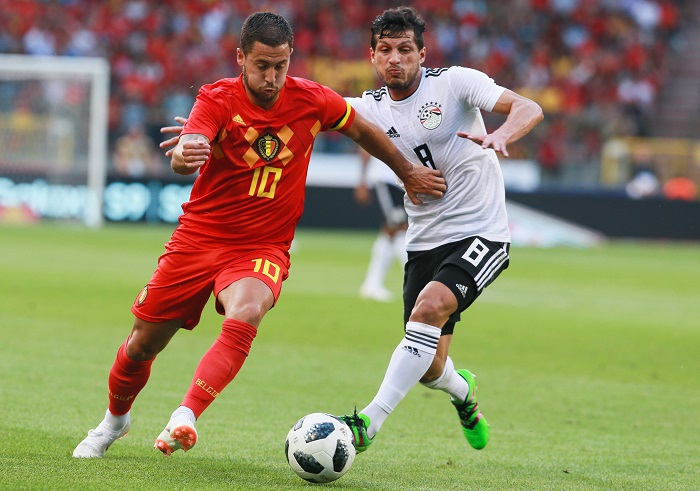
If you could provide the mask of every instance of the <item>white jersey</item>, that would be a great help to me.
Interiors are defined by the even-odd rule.
[[[505,205],[505,190],[498,159],[494,150],[485,149],[470,140],[457,137],[456,132],[463,131],[475,134],[487,134],[480,109],[491,111],[504,89],[482,72],[464,67],[423,69],[419,87],[409,98],[393,102],[385,86],[377,90],[365,92],[361,98],[346,98],[358,113],[384,130],[404,156],[415,165],[424,165],[440,170],[448,188],[443,198],[438,199],[428,196],[419,196],[425,204],[415,206],[406,195],[404,200],[409,222],[405,245],[409,251],[427,250],[471,236],[479,235],[496,242],[511,242]]]
[[[386,164],[371,155],[369,161],[366,171],[366,181],[371,186],[375,186],[378,184],[382,184],[387,183],[395,186],[399,184],[397,177],[393,172]]]

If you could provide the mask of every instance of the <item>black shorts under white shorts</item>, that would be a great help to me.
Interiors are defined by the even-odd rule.
[[[403,293],[404,307],[404,325],[408,321],[419,294],[430,281],[437,281],[448,287],[454,294],[458,302],[458,309],[452,314],[442,330],[442,335],[453,333],[455,323],[460,320],[460,313],[469,307],[487,286],[497,278],[509,265],[509,243],[493,242],[479,236],[473,236],[454,243],[446,244],[427,251],[409,251],[405,269]]]

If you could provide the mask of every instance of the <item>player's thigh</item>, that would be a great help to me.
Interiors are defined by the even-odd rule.
[[[412,251],[408,253],[408,260],[405,266],[404,282],[403,287],[404,319],[404,324],[408,322],[414,307],[421,292],[433,278],[438,264],[438,258],[433,251],[424,251],[414,252]]]
[[[487,286],[492,283],[509,264],[509,244],[490,241],[481,237],[471,237],[455,244],[447,257],[442,263],[434,280],[443,284],[452,291],[459,305],[456,312],[461,312],[468,308]]]
[[[198,323],[203,309],[211,295],[214,283],[214,271],[212,267],[212,255],[210,251],[173,248],[169,248],[159,259],[157,268],[147,285],[143,288],[133,303],[131,310],[137,318],[147,323],[156,324],[179,321],[184,329],[192,330]]]
[[[280,296],[283,281],[288,277],[289,263],[289,257],[286,250],[274,247],[261,247],[233,257],[220,266],[214,285],[214,294],[217,300],[216,307],[218,312],[229,317],[238,318],[252,324],[257,325],[264,314],[275,305]]]

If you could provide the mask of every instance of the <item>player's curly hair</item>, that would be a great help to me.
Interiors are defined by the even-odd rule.
[[[291,51],[293,47],[294,36],[292,28],[288,21],[280,15],[269,12],[259,12],[251,15],[245,20],[241,30],[240,43],[240,47],[244,54],[250,53],[255,42],[259,42],[268,46],[275,47],[288,44]]]
[[[371,48],[375,49],[378,40],[383,37],[396,37],[403,34],[407,31],[413,31],[415,41],[419,49],[424,48],[424,43],[423,34],[427,28],[424,20],[413,7],[407,6],[403,6],[386,10],[373,21],[371,28]]]

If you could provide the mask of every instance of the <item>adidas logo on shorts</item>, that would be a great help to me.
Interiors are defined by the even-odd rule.
[[[463,298],[466,298],[468,287],[464,285],[460,284],[456,284],[457,289],[461,292]]]

